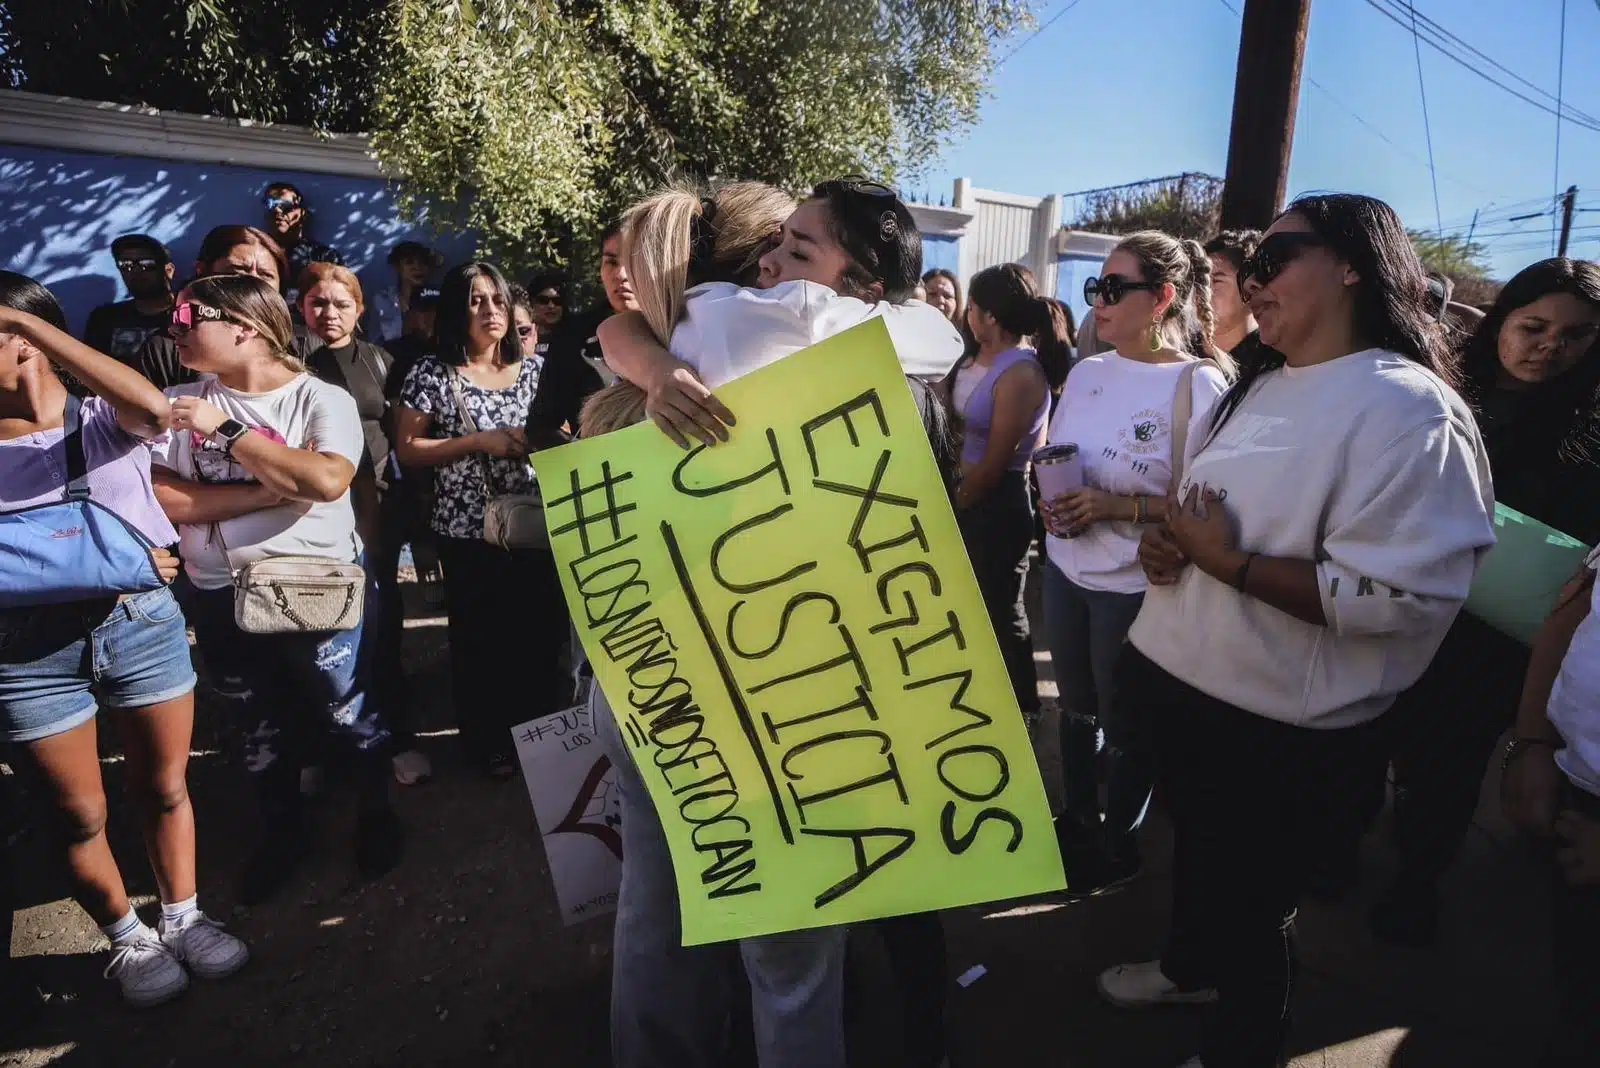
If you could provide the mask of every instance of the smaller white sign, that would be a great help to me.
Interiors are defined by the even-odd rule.
[[[584,704],[512,727],[518,757],[543,841],[564,923],[568,926],[615,911],[621,879],[621,806],[613,766],[599,745],[588,704]]]

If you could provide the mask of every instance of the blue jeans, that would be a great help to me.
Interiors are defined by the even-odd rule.
[[[110,708],[142,708],[176,699],[194,690],[195,676],[189,655],[183,615],[170,587],[165,587],[120,599],[109,599],[0,611],[0,742],[27,743],[67,732],[95,717],[98,703]]]
[[[1115,669],[1128,632],[1142,605],[1144,595],[1089,590],[1069,580],[1054,563],[1046,562],[1043,586],[1044,623],[1061,698],[1060,738],[1066,794],[1065,813],[1090,830],[1102,826],[1096,779],[1096,761],[1102,736],[1107,748],[1107,793],[1103,829],[1105,845],[1114,856],[1125,856],[1136,847],[1136,834],[1145,817],[1152,792],[1155,770],[1151,740],[1140,709],[1116,702]]]
[[[846,1068],[843,1016],[843,972],[847,928],[833,927],[692,947],[682,946],[678,895],[666,836],[645,786],[604,695],[596,685],[592,701],[593,721],[616,772],[622,802],[623,872],[615,924],[611,1023],[614,1068],[714,1068],[723,1063],[733,993],[730,978],[740,956],[750,983],[759,1068]]]
[[[233,589],[195,590],[190,603],[190,619],[203,652],[210,643],[225,643],[238,652],[238,667],[250,692],[236,703],[246,734],[246,763],[263,792],[264,817],[271,819],[281,808],[297,805],[299,768],[314,760],[324,739],[331,739],[344,756],[352,758],[364,786],[385,787],[391,735],[368,691],[376,652],[373,641],[363,639],[379,625],[380,600],[369,577],[363,620],[353,629],[333,632],[253,634],[240,631],[234,622]]]

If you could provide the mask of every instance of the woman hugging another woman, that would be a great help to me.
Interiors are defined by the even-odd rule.
[[[737,182],[704,197],[697,191],[672,189],[631,210],[624,228],[625,257],[641,311],[608,319],[599,332],[609,363],[638,388],[621,381],[592,398],[582,418],[586,437],[648,414],[679,442],[724,440],[733,417],[710,390],[874,316],[883,316],[908,375],[941,375],[961,354],[960,335],[938,311],[921,304],[895,305],[914,291],[920,270],[920,237],[907,209],[891,192],[873,183],[846,180],[821,184],[800,207],[771,187]],[[729,946],[681,946],[676,889],[665,838],[640,776],[602,694],[595,693],[597,723],[619,774],[624,806],[624,874],[615,939],[612,1052],[618,1066],[713,1065],[719,1061],[731,1008]],[[751,980],[759,1062],[763,1064],[844,1065],[842,984],[845,932],[836,928],[744,940],[737,946]],[[923,970],[941,990],[944,969],[934,920]],[[923,1020],[924,1031],[941,1031],[936,1020]]]

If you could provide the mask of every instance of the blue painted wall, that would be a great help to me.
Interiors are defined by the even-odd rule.
[[[959,276],[960,266],[960,243],[958,238],[949,236],[924,235],[922,244],[923,248],[923,264],[924,272],[938,268],[950,270]]]
[[[146,232],[167,243],[182,279],[192,269],[201,239],[212,226],[233,223],[263,225],[262,193],[269,181],[283,178],[301,189],[313,211],[313,236],[337,248],[370,292],[391,284],[394,276],[384,261],[388,248],[401,239],[421,240],[441,250],[449,264],[469,258],[474,244],[470,236],[440,238],[401,219],[390,185],[382,180],[52,150],[0,144],[0,264],[48,285],[65,306],[72,329],[80,331],[90,310],[98,304],[127,298],[108,248],[112,239],[126,232]]]
[[[1059,256],[1056,297],[1071,308],[1076,322],[1082,324],[1091,310],[1083,298],[1083,285],[1087,279],[1098,274],[1104,261],[1101,257],[1074,256]]]

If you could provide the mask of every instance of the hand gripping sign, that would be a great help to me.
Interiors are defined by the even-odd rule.
[[[739,420],[729,442],[684,452],[648,423],[534,455],[551,540],[576,628],[666,831],[679,893],[685,944],[698,944],[1019,897],[1059,889],[1065,882],[1041,775],[925,432],[884,326],[875,319],[719,389]]]

